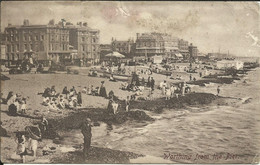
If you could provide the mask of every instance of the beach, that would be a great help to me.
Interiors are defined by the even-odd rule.
[[[260,87],[256,85],[259,81],[259,68],[241,77],[241,80],[233,80],[228,84],[221,83],[221,89],[220,96],[216,96],[217,83],[207,83],[203,86],[192,84],[192,93],[178,99],[166,100],[160,96],[160,90],[156,90],[154,100],[141,100],[134,102],[130,107],[135,112],[118,114],[115,118],[118,120],[109,120],[104,112],[108,104],[108,100],[99,96],[82,95],[83,103],[81,107],[75,110],[70,110],[66,109],[61,112],[53,111],[48,112],[46,108],[41,105],[42,96],[37,94],[43,92],[44,88],[55,85],[56,91],[61,92],[64,86],[70,87],[75,86],[77,92],[90,85],[99,86],[101,81],[104,80],[107,93],[112,89],[121,101],[133,93],[119,89],[121,82],[111,82],[104,78],[96,77],[88,77],[87,75],[59,74],[34,74],[8,75],[10,80],[1,82],[2,93],[6,96],[10,90],[22,95],[28,97],[28,110],[26,116],[7,116],[7,105],[1,104],[1,115],[2,127],[7,129],[8,133],[11,137],[1,137],[1,160],[6,163],[11,163],[18,162],[19,158],[15,157],[16,144],[14,141],[15,131],[23,131],[25,126],[30,125],[37,121],[40,121],[40,116],[44,115],[51,123],[57,127],[58,133],[64,137],[62,140],[52,139],[44,139],[40,142],[36,161],[31,160],[31,163],[107,163],[119,163],[144,162],[141,158],[152,157],[154,158],[152,163],[171,162],[184,163],[201,163],[205,162],[226,163],[251,163],[258,152],[259,130],[255,127],[260,124],[257,118],[259,111],[257,108],[259,97],[257,92],[253,94],[248,91],[257,91]],[[91,155],[90,159],[86,161],[81,158],[83,136],[80,132],[79,127],[80,121],[86,117],[89,117],[96,121],[99,125],[92,128],[93,132]],[[164,79],[173,83],[177,83],[176,81],[168,79],[164,75],[152,74],[156,81],[156,86]],[[228,159],[221,158],[213,160],[213,154],[224,154],[227,158],[227,153],[239,156]],[[190,155],[191,159],[186,158],[176,157],[168,158],[169,153],[173,155],[175,154]],[[144,113],[144,117],[138,118],[134,115]],[[43,150],[49,151],[49,155],[43,155]],[[103,155],[104,159],[100,159],[98,155]],[[146,97],[147,89],[146,91],[142,97]],[[50,150],[51,145],[56,149]],[[190,74],[186,74],[187,79]],[[247,84],[242,83],[247,80]],[[64,156],[64,160],[59,158]],[[204,157],[200,155],[209,155]]]

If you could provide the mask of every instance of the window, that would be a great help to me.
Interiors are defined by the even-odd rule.
[[[16,46],[16,50],[18,53],[19,49],[19,44],[17,44]]]
[[[51,38],[52,41],[54,41],[54,35],[52,35]]]
[[[27,49],[27,44],[24,44],[24,51],[28,50]]]
[[[96,41],[95,37],[94,39],[93,37],[93,43],[97,42]]]
[[[12,52],[15,52],[15,46],[13,45],[11,45],[11,48]]]
[[[7,52],[11,52],[11,45],[7,45]]]
[[[41,40],[44,40],[44,35],[41,35]]]
[[[63,34],[62,38],[62,41],[65,41],[65,36]]]
[[[26,41],[26,37],[27,38],[25,33],[23,37],[25,38],[23,38],[24,40],[25,41]]]
[[[35,44],[35,51],[39,51],[38,46],[38,44]]]
[[[54,46],[55,45],[51,44],[51,50],[54,50]]]
[[[29,36],[29,40],[30,42],[32,38],[30,34]]]
[[[39,40],[39,36],[37,34],[35,37],[36,42],[37,41]]]
[[[84,42],[85,41],[85,37],[82,37],[82,41]]]
[[[84,51],[85,51],[85,49],[84,45],[81,45],[81,50]]]
[[[35,50],[33,48],[33,44],[30,44],[30,50]]]
[[[18,41],[18,36],[16,34],[15,38],[15,41]]]

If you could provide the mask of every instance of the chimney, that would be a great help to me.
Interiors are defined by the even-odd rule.
[[[137,35],[137,39],[139,39],[140,33],[135,34]]]
[[[84,22],[83,25],[85,27],[87,27],[88,23],[87,25],[87,22]]]
[[[29,26],[29,20],[28,19],[24,19],[23,25],[25,26]]]
[[[54,25],[55,23],[54,19],[51,19],[48,24],[49,25]]]

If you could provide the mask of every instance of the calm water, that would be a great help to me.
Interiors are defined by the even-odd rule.
[[[241,80],[229,85],[221,85],[221,96],[242,98],[241,102],[231,106],[206,106],[199,108],[189,108],[181,110],[166,110],[161,114],[155,114],[151,112],[146,112],[157,120],[152,123],[138,123],[131,121],[119,126],[103,124],[102,122],[100,127],[93,127],[93,146],[110,148],[125,151],[130,151],[150,156],[163,158],[165,154],[173,154],[191,155],[192,159],[189,160],[178,158],[173,159],[174,162],[186,162],[201,163],[205,162],[232,163],[251,163],[258,160],[260,137],[260,112],[259,108],[260,100],[260,69],[250,72]],[[83,142],[83,137],[78,129],[66,134],[64,145],[71,145],[78,144]],[[217,84],[211,84],[206,87],[193,87],[193,90],[216,93]],[[224,156],[218,160],[212,160],[212,153]],[[203,159],[195,160],[197,154],[200,155],[210,155],[210,157],[204,156]],[[239,156],[225,160],[228,153]],[[241,103],[248,98],[252,98],[250,103],[245,104]],[[242,83],[245,79],[248,83]],[[195,109],[197,111],[191,111]]]

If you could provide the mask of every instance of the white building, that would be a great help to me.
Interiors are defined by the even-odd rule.
[[[238,70],[241,69],[243,69],[244,63],[241,61],[224,60],[223,60],[219,61],[217,61],[216,66],[219,70],[220,69],[232,68],[232,67]]]

